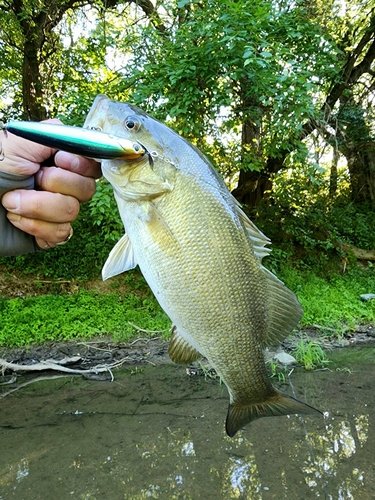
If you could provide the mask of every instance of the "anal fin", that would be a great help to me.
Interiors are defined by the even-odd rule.
[[[290,396],[275,391],[275,394],[263,402],[245,405],[233,403],[229,405],[226,423],[226,431],[228,436],[232,437],[242,428],[247,424],[261,417],[276,416],[280,416],[292,414],[305,414],[316,413],[323,414],[319,410]]]
[[[184,364],[186,365],[191,363],[202,357],[201,353],[193,347],[178,333],[177,329],[174,325],[172,328],[172,334],[169,345],[168,354],[172,361],[178,364]]]

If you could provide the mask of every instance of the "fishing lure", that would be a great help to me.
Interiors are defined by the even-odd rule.
[[[43,122],[15,121],[10,121],[5,124],[0,124],[0,129],[3,129],[5,137],[8,132],[23,138],[30,140],[39,144],[90,158],[99,160],[106,159],[136,159],[144,155],[146,151],[142,145],[136,142],[117,136],[105,133],[98,130]],[[0,159],[4,159],[4,150],[0,143]]]

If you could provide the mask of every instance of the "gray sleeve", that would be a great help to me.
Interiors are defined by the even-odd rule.
[[[35,241],[34,237],[18,229],[9,222],[6,216],[6,209],[0,204],[0,256],[12,256],[39,251],[39,249]],[[10,174],[9,173],[0,171],[0,200],[6,192],[16,189],[34,189],[34,176],[25,176]]]

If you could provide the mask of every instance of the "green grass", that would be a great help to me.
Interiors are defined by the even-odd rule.
[[[45,295],[32,297],[7,299],[0,298],[0,314],[1,318],[0,335],[0,345],[11,347],[22,346],[49,341],[57,341],[82,338],[91,338],[98,335],[111,335],[116,340],[127,340],[135,334],[142,335],[133,325],[148,331],[163,331],[166,335],[170,326],[170,322],[153,297],[149,298],[144,298],[131,294],[125,296],[115,293],[100,294],[100,293],[82,290],[72,295]]]
[[[344,274],[330,274],[325,277],[319,277],[311,271],[301,271],[287,266],[279,273],[279,277],[296,293],[304,309],[304,314],[300,324],[306,326],[316,324],[333,329],[340,333],[342,328],[353,327],[358,324],[370,323],[375,321],[375,301],[364,302],[360,301],[360,294],[375,293],[375,267],[370,267],[365,269],[355,268]]]
[[[128,288],[121,292],[115,288],[113,293],[99,293],[82,289],[76,294],[42,295],[24,298],[0,299],[0,346],[16,347],[53,341],[88,338],[100,335],[110,335],[117,341],[125,341],[135,335],[145,335],[134,327],[148,331],[163,331],[167,338],[170,322],[151,293],[142,277],[138,274],[126,273],[124,280]],[[310,271],[298,270],[286,265],[278,274],[288,287],[296,293],[304,308],[304,315],[301,322],[301,327],[317,324],[330,330],[321,330],[323,334],[339,335],[346,329],[362,323],[375,322],[375,301],[363,302],[359,299],[362,293],[375,293],[375,268],[353,269],[345,274],[332,274],[321,278]]]
[[[313,341],[301,338],[292,353],[298,363],[303,365],[306,370],[312,370],[320,368],[324,368],[329,362],[329,361],[326,355],[318,341],[313,340]]]

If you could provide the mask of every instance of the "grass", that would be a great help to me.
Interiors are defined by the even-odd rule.
[[[41,344],[48,341],[59,341],[82,338],[88,339],[100,335],[110,335],[117,341],[125,341],[136,335],[140,335],[139,331],[162,331],[165,336],[169,335],[170,322],[148,288],[143,278],[136,273],[125,273],[123,280],[127,288],[118,290],[114,287],[110,293],[97,292],[81,289],[75,294],[41,295],[23,298],[8,299],[0,297],[0,346],[14,347]],[[282,269],[279,276],[298,296],[304,308],[304,315],[301,322],[302,327],[317,324],[328,329],[331,335],[339,335],[345,330],[361,323],[375,322],[375,301],[363,302],[359,299],[362,293],[375,293],[375,268],[360,269],[356,268],[345,274],[333,274],[324,278],[317,276],[312,271],[300,271],[289,266]],[[321,355],[316,345],[306,345],[305,341],[296,349],[301,351],[301,363],[308,366],[314,366]],[[322,334],[327,334],[323,327]],[[302,352],[306,346],[307,352]]]
[[[369,267],[364,269],[354,268],[345,274],[331,274],[325,277],[316,276],[312,271],[300,271],[290,267],[283,268],[279,276],[285,283],[290,288],[296,293],[304,309],[304,314],[300,324],[304,326],[310,326],[315,324],[332,329],[339,335],[344,329],[351,328],[358,324],[370,323],[375,321],[375,301],[361,302],[360,295],[366,293],[375,293],[375,267]]]
[[[329,361],[319,342],[315,340],[306,340],[302,338],[298,343],[292,353],[298,363],[303,365],[306,370],[312,370],[326,367]]]
[[[91,338],[98,335],[111,335],[117,341],[124,341],[135,335],[136,330],[135,326],[146,331],[161,331],[166,335],[170,327],[170,322],[153,297],[143,298],[133,294],[123,296],[117,293],[101,293],[81,290],[77,293],[70,295],[44,295],[24,298],[0,299],[0,313],[1,317],[0,336],[0,345],[11,347],[18,347],[36,343],[41,344],[48,341],[58,341],[82,338]]]

